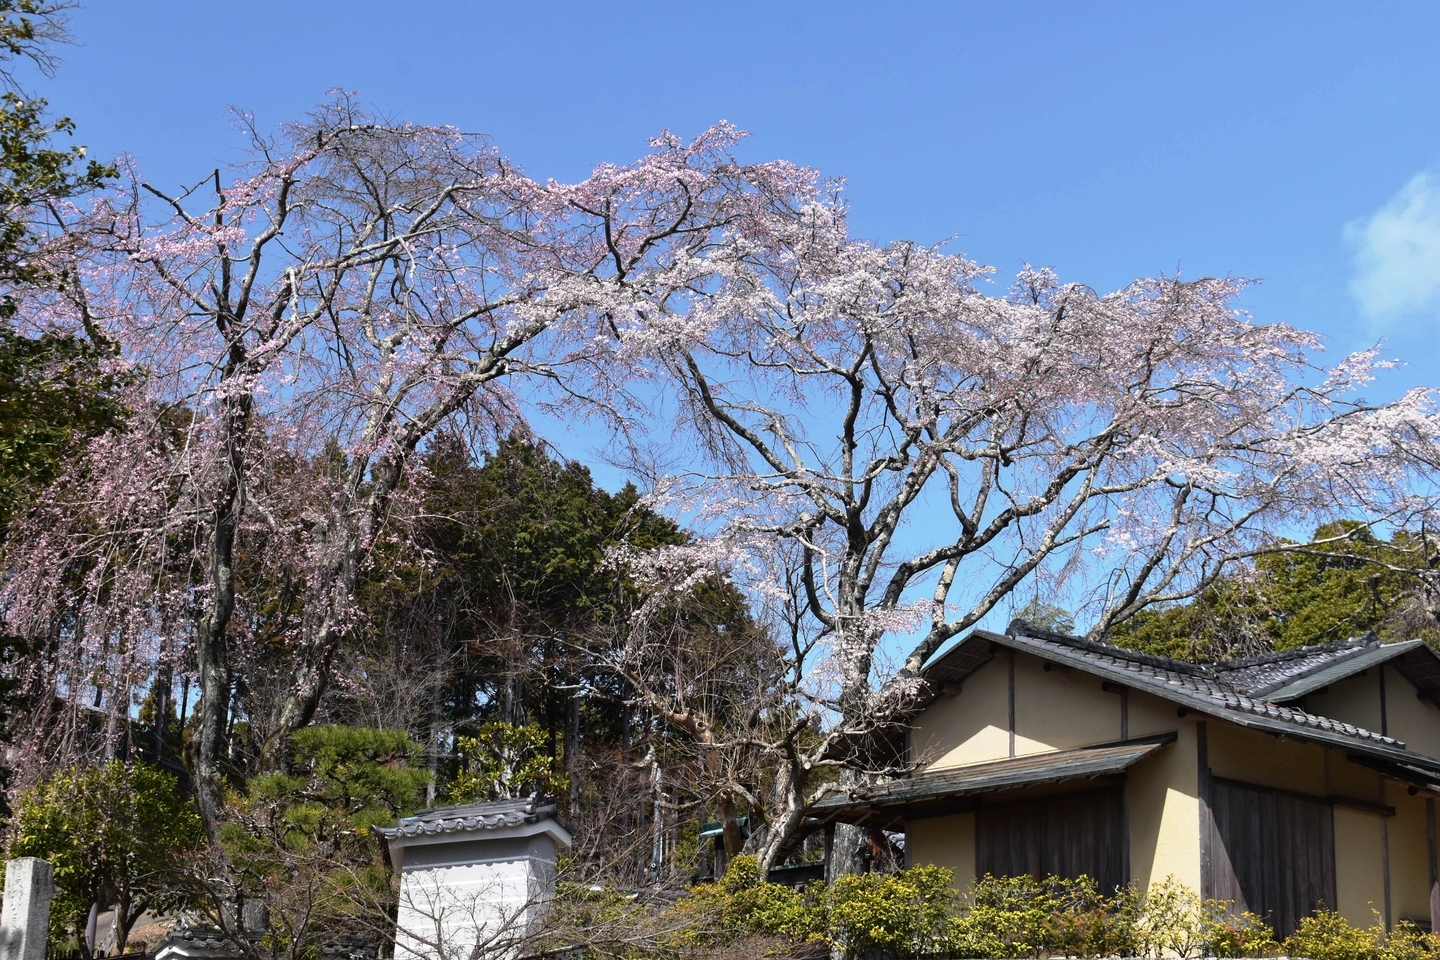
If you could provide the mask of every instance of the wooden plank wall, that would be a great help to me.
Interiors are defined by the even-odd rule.
[[[1086,874],[1097,881],[1103,891],[1109,892],[1129,882],[1125,872],[1125,834],[1123,794],[1118,791],[1057,798],[1024,804],[980,809],[977,814],[977,875],[1018,876],[1028,874],[1038,879],[1051,875],[1072,879]]]
[[[1210,786],[1211,823],[1205,839],[1210,867],[1210,897],[1234,902],[1236,912],[1248,910],[1266,919],[1281,938],[1293,932],[1301,918],[1321,904],[1333,909],[1336,903],[1333,810],[1329,803],[1288,793],[1213,779]]]

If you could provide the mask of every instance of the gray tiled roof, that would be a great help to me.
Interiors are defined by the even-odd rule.
[[[1031,654],[1051,664],[1087,673],[1115,686],[1143,691],[1178,705],[1182,717],[1188,709],[1253,729],[1346,750],[1350,759],[1418,785],[1440,789],[1440,760],[1410,752],[1400,740],[1276,700],[1297,698],[1376,663],[1393,661],[1423,698],[1440,701],[1440,660],[1421,640],[1386,646],[1369,637],[1216,664],[1197,664],[1138,652],[1083,638],[1056,633],[1016,620],[1001,634],[978,630],[926,665],[923,673],[933,696],[962,690],[968,678],[1006,648]],[[1120,772],[1169,741],[1162,737],[1093,745],[917,773],[894,780],[856,787],[815,804],[816,816],[856,823],[883,823],[898,817],[930,816],[957,797],[1043,783],[1102,777]]]
[[[1255,696],[1267,696],[1302,679],[1323,671],[1327,672],[1364,661],[1365,665],[1397,655],[1403,650],[1423,641],[1412,641],[1408,644],[1383,645],[1373,634],[1325,644],[1319,644],[1216,663],[1212,667],[1229,685]],[[1354,672],[1364,669],[1364,665],[1354,665]]]
[[[235,948],[235,944],[224,931],[214,925],[198,923],[185,923],[175,927],[166,933],[161,943],[174,943],[181,942],[209,949],[218,949]]]
[[[1091,640],[1052,632],[1015,620],[1003,635],[979,630],[926,667],[926,678],[946,683],[958,683],[990,658],[983,650],[1001,646],[1024,651],[1045,660],[1084,671],[1118,684],[1149,692],[1182,706],[1255,728],[1343,748],[1360,749],[1372,755],[1440,769],[1440,761],[1410,753],[1403,742],[1359,726],[1309,712],[1297,706],[1279,702],[1253,692],[1281,685],[1371,651],[1371,640],[1350,641],[1223,664],[1198,664],[1142,653]],[[1411,650],[1415,644],[1395,645],[1395,655],[1433,657],[1427,650]]]
[[[1140,654],[1109,645],[1056,634],[1035,637],[1029,632],[1013,637],[1022,647],[1060,649],[1067,659],[1081,659],[1122,673],[1139,687],[1158,690],[1170,700],[1179,695],[1195,698],[1205,705],[1272,719],[1302,727],[1340,734],[1362,740],[1403,748],[1404,744],[1397,740],[1353,725],[1248,695],[1229,683],[1211,667]]]
[[[1118,774],[1176,738],[1174,733],[1128,741],[1033,754],[1012,758],[925,771],[903,778],[852,788],[849,793],[835,794],[814,805],[815,815],[823,817],[828,811],[845,809],[859,802],[878,808],[918,803],[939,798],[949,798],[1011,788]]]
[[[246,951],[218,926],[206,923],[184,922],[170,929],[150,953],[152,957],[164,952],[171,956],[178,953],[187,956],[205,955],[213,960],[222,960],[226,957],[240,958],[246,956]],[[320,950],[321,956],[336,958],[376,957],[378,945],[373,939],[341,936],[322,944]],[[252,942],[260,939],[261,932],[245,933],[245,938]]]
[[[185,921],[170,929],[148,954],[152,957],[206,957],[212,960],[224,960],[228,958],[242,958],[245,954],[245,949],[219,927],[208,923]],[[259,935],[247,935],[247,939],[256,939]]]
[[[537,806],[534,798],[482,802],[462,805],[430,808],[403,819],[393,828],[377,828],[376,832],[385,838],[410,837],[477,830],[498,829],[516,826],[555,814],[558,810],[554,804]]]
[[[1401,673],[1412,674],[1409,669],[1410,653],[1428,650],[1423,640],[1416,639],[1402,643],[1383,644],[1378,641],[1356,646],[1342,656],[1311,659],[1304,669],[1294,670],[1254,691],[1255,695],[1279,702],[1295,700],[1320,690],[1333,683],[1392,660],[1400,660]],[[1417,681],[1417,687],[1423,687],[1423,683]]]

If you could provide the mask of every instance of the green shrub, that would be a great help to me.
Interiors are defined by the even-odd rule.
[[[1291,957],[1303,957],[1309,960],[1379,960],[1382,947],[1383,928],[1364,929],[1351,925],[1337,912],[1321,907],[1310,915],[1302,918],[1296,932],[1284,941],[1282,948]]]
[[[584,938],[601,954],[613,957],[823,956],[826,951],[849,958],[884,957],[896,960],[941,956],[994,960],[1029,957],[1202,957],[1243,958],[1285,955],[1316,960],[1440,960],[1440,938],[1402,921],[1387,937],[1381,925],[1358,929],[1334,911],[1322,909],[1303,919],[1298,930],[1281,944],[1262,920],[1250,912],[1234,913],[1232,903],[1204,899],[1172,877],[1154,884],[1143,894],[1133,887],[1105,894],[1089,878],[982,877],[962,894],[954,889],[951,871],[930,865],[890,874],[842,876],[831,888],[818,883],[798,890],[763,881],[755,857],[741,855],[718,882],[697,886],[676,904],[663,906],[628,896],[578,888],[559,898],[590,932],[609,923],[618,929],[612,936]]]
[[[9,827],[8,857],[37,856],[53,864],[56,894],[51,913],[51,937],[56,942],[83,931],[91,905],[114,908],[116,942],[123,953],[131,927],[146,910],[161,912],[191,905],[185,868],[205,842],[201,822],[191,803],[181,798],[175,777],[153,766],[110,761],[100,766],[59,771],[20,793]]]
[[[1040,882],[1028,876],[998,878],[988,875],[976,881],[962,900],[968,908],[952,922],[952,941],[955,954],[976,957],[1019,957],[1045,954],[1083,957],[1135,955],[1140,941],[1139,914],[1140,899],[1129,889],[1105,896],[1088,877],[1071,880],[1050,877]]]
[[[856,956],[872,950],[882,951],[897,958],[906,958],[953,951],[954,933],[952,916],[959,897],[953,888],[953,872],[937,866],[919,866],[894,874],[863,874],[839,877],[829,891],[829,937],[833,945],[844,950],[848,956]]]
[[[976,957],[1020,957],[1037,955],[1047,948],[1051,918],[1057,906],[1048,889],[1029,876],[998,878],[988,875],[973,883],[967,894],[968,909],[952,923],[952,936],[957,954]]]
[[[742,854],[731,861],[725,874],[718,882],[693,888],[690,896],[679,902],[671,913],[682,922],[673,925],[682,932],[677,938],[687,944],[709,941],[724,941],[743,934],[767,934],[803,940],[819,940],[825,937],[829,907],[824,886],[815,885],[799,890],[761,880],[757,858]]]
[[[1142,897],[1136,899],[1133,926],[1135,953],[1140,956],[1174,956],[1185,958],[1200,956],[1235,958],[1273,955],[1279,948],[1269,927],[1253,913],[1232,914],[1233,903],[1215,900],[1202,900],[1195,891],[1171,876],[1149,887]]]
[[[1440,938],[1430,933],[1426,933],[1409,921],[1401,920],[1389,933],[1379,951],[1379,960],[1440,960]]]
[[[1285,940],[1281,948],[1287,955],[1315,960],[1440,960],[1440,937],[1423,931],[1408,921],[1401,921],[1387,934],[1377,914],[1375,924],[1368,928],[1355,927],[1334,911],[1321,908],[1302,919],[1296,932]]]
[[[1273,930],[1252,912],[1245,911],[1237,915],[1229,913],[1229,903],[1211,900],[1205,902],[1201,922],[1205,955],[1224,958],[1262,957],[1273,956],[1280,952],[1282,946],[1275,940]]]

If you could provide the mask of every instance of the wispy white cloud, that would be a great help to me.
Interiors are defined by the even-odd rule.
[[[1423,317],[1440,317],[1440,172],[1424,172],[1414,177],[1372,216],[1349,223],[1344,233],[1354,249],[1355,272],[1349,287],[1365,317],[1378,324]]]

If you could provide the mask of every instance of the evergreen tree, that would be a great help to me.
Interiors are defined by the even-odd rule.
[[[1400,530],[1387,540],[1356,523],[1337,523],[1318,527],[1310,544],[1293,544],[1295,550],[1263,554],[1249,567],[1224,578],[1191,602],[1145,611],[1114,629],[1109,638],[1120,646],[1183,659],[1207,661],[1342,640],[1372,632],[1390,642],[1419,637],[1440,644],[1440,623],[1436,622],[1424,574],[1437,560],[1435,547],[1424,537]]]
[[[57,896],[52,909],[52,936],[78,935],[83,952],[90,953],[85,931],[94,912],[114,908],[115,955],[123,955],[132,926],[144,911],[162,912],[186,904],[188,883],[183,879],[188,858],[196,854],[203,844],[203,831],[192,805],[180,797],[176,777],[147,765],[112,761],[98,767],[60,771],[21,794],[10,827],[9,857],[41,856],[54,865]]]
[[[322,944],[356,936],[372,940],[393,914],[392,876],[373,828],[390,825],[420,807],[429,775],[420,762],[422,748],[402,731],[327,725],[302,728],[290,740],[289,771],[250,778],[244,796],[236,798],[220,836],[234,886],[210,889],[211,918],[223,925],[235,923],[234,902],[263,904],[267,923],[265,946],[273,955],[315,956]]]

